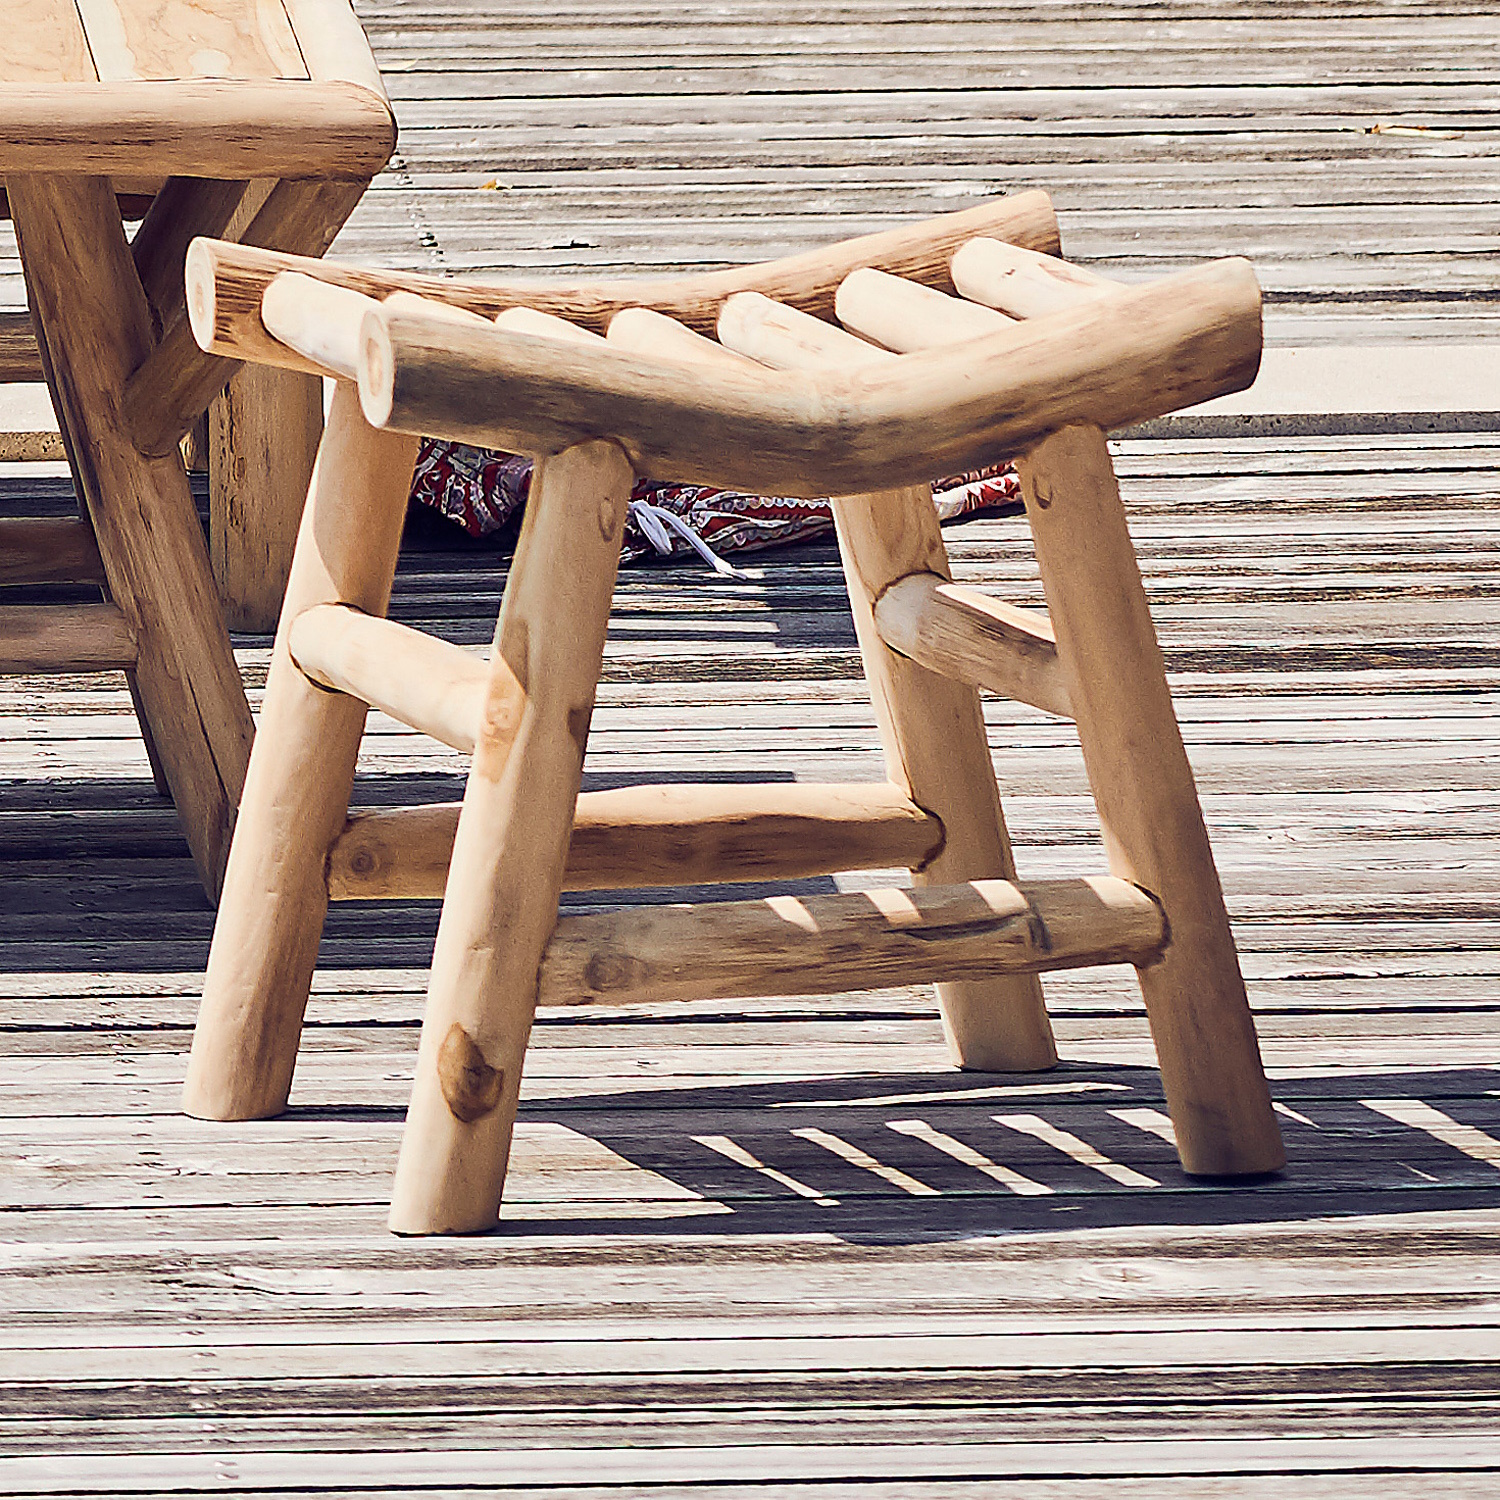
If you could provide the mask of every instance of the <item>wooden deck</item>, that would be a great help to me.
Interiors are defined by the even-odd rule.
[[[1480,430],[1434,433],[1396,415],[1357,434],[1123,437],[1116,456],[1237,932],[1292,1162],[1284,1177],[1237,1187],[1185,1180],[1160,1134],[1161,1093],[1129,971],[1054,976],[1047,985],[1066,1062],[1052,1075],[954,1074],[925,993],[541,1017],[501,1232],[462,1241],[396,1241],[382,1227],[417,1035],[434,908],[341,907],[330,920],[291,1113],[276,1122],[214,1126],[181,1118],[177,1100],[211,921],[170,810],[155,798],[122,679],[0,680],[0,1400],[0,1494],[248,1493],[887,1497],[1488,1496],[1500,1485],[1500,438]],[[722,263],[949,207],[1020,184],[1054,187],[1071,253],[1134,275],[1219,252],[1247,251],[1272,290],[1271,336],[1284,343],[1480,339],[1494,316],[1497,242],[1493,17],[1437,4],[812,4],[727,0],[702,17],[649,3],[489,8],[470,0],[361,4],[403,120],[402,154],[345,232],[345,253],[448,269]],[[691,566],[623,573],[585,783],[876,776],[879,752],[830,547],[765,556],[756,582],[721,581]],[[1071,730],[1027,709],[989,704],[991,740],[1024,877],[1090,873],[1103,862]],[[479,649],[489,636],[504,569],[490,553],[423,543],[405,556],[393,613]],[[459,757],[376,720],[355,796],[366,804],[458,795]],[[957,575],[1021,603],[1041,602],[1022,520],[998,517],[949,531]],[[0,515],[62,512],[73,502],[54,471],[16,467],[0,477]],[[251,688],[263,679],[267,641],[236,640]]]

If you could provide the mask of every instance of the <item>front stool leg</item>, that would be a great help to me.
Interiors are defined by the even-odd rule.
[[[538,462],[499,617],[486,703],[454,842],[409,1110],[394,1183],[390,1228],[404,1234],[480,1231],[496,1225],[517,1109],[522,1067],[537,999],[539,966],[555,922],[634,471],[619,447],[594,440]]]
[[[326,861],[329,848],[344,825],[368,707],[356,698],[314,685],[291,659],[288,642],[292,623],[309,606],[342,602],[381,616],[388,606],[419,439],[369,427],[352,383],[338,384],[304,509],[224,884],[185,1086],[184,1107],[190,1115],[219,1119],[259,1118],[282,1112],[290,1090],[304,1013],[327,907]]]
[[[1058,431],[1017,463],[1047,602],[1069,687],[1086,768],[1099,813],[1111,872],[1152,892],[1165,908],[1171,941],[1162,959],[1138,972],[1183,1167],[1194,1175],[1249,1175],[1280,1169],[1285,1160],[1219,881],[1104,435],[1097,427],[1077,426]]]

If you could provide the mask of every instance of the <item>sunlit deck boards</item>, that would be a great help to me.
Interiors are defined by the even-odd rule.
[[[1232,1191],[1183,1180],[1158,1132],[1161,1102],[1129,976],[1050,981],[1067,1067],[1042,1079],[949,1073],[929,998],[899,991],[831,1010],[795,1002],[542,1019],[528,1081],[506,1234],[449,1244],[395,1242],[382,1230],[435,913],[345,906],[331,920],[292,1115],[276,1123],[209,1127],[176,1114],[210,921],[171,814],[154,797],[122,682],[0,682],[0,1400],[0,1493],[336,1490],[384,1496],[529,1484],[540,1494],[975,1497],[1018,1475],[1017,1493],[1092,1500],[1224,1493],[1268,1497],[1490,1495],[1500,1466],[1500,1178],[1490,1143],[1500,1142],[1499,444],[1484,435],[1124,443],[1118,463],[1230,902],[1294,1166],[1285,1178]],[[1250,251],[1273,289],[1272,338],[1340,339],[1482,334],[1494,292],[1493,19],[1437,5],[975,8],[952,14],[875,5],[799,12],[740,0],[694,27],[649,7],[519,12],[396,1],[363,7],[403,117],[403,156],[348,229],[348,253],[415,265],[564,267],[747,258],[806,241],[805,208],[838,196],[840,233],[1017,183],[1055,186],[1071,251],[1129,272],[1149,255]],[[766,558],[760,583],[724,583],[691,569],[627,571],[620,587],[587,784],[695,776],[822,779],[875,775],[879,755],[828,548]],[[1024,875],[1068,875],[1098,866],[1080,765],[1066,725],[994,704],[989,728]],[[421,552],[404,564],[395,613],[476,648],[489,639],[501,575],[484,554]],[[358,797],[456,796],[459,758],[385,725],[369,739]],[[961,580],[1037,603],[1022,523],[1000,518],[950,532]],[[64,508],[59,488],[0,485],[0,514]],[[975,38],[988,39],[993,96],[973,88]],[[243,638],[239,658],[255,693],[266,642]],[[817,713],[787,714],[788,676]],[[1365,135],[1377,119],[1436,133]]]
[[[1497,1415],[1500,1141],[1494,756],[1500,743],[1500,644],[1492,613],[1500,492],[1486,439],[1124,443],[1119,460],[1244,956],[1294,1166],[1285,1178],[1234,1190],[1188,1182],[1173,1163],[1144,1025],[1128,977],[1057,976],[1049,983],[1067,1066],[1044,1078],[950,1073],[928,997],[899,991],[828,1009],[799,1001],[544,1018],[531,1062],[505,1235],[445,1245],[389,1240],[381,1226],[408,1084],[433,914],[348,906],[334,911],[290,1117],[256,1125],[206,1125],[177,1115],[178,1090],[210,921],[168,813],[151,799],[123,688],[80,682],[50,701],[24,680],[5,687],[0,1104],[5,1183],[0,1492],[215,1485],[230,1470],[245,1487],[344,1485],[375,1494],[512,1479],[574,1494],[673,1493],[675,1484],[820,1482],[829,1494],[973,1494],[1003,1475],[1075,1474],[1052,1494],[1132,1494],[1120,1475],[1194,1494],[1189,1474],[1259,1472],[1233,1492],[1274,1496],[1295,1470],[1315,1494],[1357,1494],[1360,1469],[1391,1466],[1381,1493],[1485,1493],[1500,1455]],[[641,777],[870,775],[878,753],[826,547],[766,559],[761,583],[727,583],[690,569],[625,573],[588,774],[595,787]],[[1077,753],[1041,714],[996,706],[989,720],[1024,875],[1074,874],[1095,862]],[[478,645],[500,577],[483,553],[410,553],[395,613]],[[1035,593],[1019,521],[1000,518],[950,532],[959,576],[1026,602]],[[360,796],[377,802],[412,772],[451,796],[459,760],[390,726],[369,740]],[[815,682],[818,712],[789,723],[781,682]],[[246,639],[240,656],[253,683],[265,646]]]

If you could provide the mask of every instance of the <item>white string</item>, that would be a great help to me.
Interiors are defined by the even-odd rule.
[[[720,575],[745,580],[752,579],[758,575],[737,568],[720,558],[692,526],[675,513],[642,500],[631,500],[629,507],[630,515],[635,519],[647,541],[659,554],[669,555],[674,551],[670,531],[674,531]]]

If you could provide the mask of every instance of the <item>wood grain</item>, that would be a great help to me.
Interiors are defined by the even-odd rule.
[[[156,0],[75,0],[101,80],[264,79],[305,79],[308,75],[282,0],[170,0],[165,7]]]
[[[615,445],[598,440],[547,459],[537,467],[496,631],[490,684],[457,829],[437,939],[412,1093],[392,1194],[390,1228],[401,1234],[455,1233],[490,1228],[498,1218],[528,1039],[537,1001],[538,970],[554,926],[632,481],[630,464]],[[508,714],[510,681],[519,681],[528,697],[518,726]],[[568,568],[555,562],[568,549]]]
[[[796,784],[659,785],[580,793],[564,873],[564,890],[591,890],[797,879],[849,870],[926,867],[943,849],[942,824],[891,785]],[[332,900],[441,897],[446,881],[459,808],[454,803],[355,814],[328,853],[329,895]]]
[[[1062,424],[1087,420],[1106,427],[1126,425],[1251,383],[1260,359],[1260,294],[1245,262],[1225,261],[1064,312],[1018,323],[960,346],[926,349],[897,363],[809,374],[655,362],[592,345],[544,345],[537,340],[383,308],[366,315],[360,383],[366,417],[374,424],[526,453],[552,452],[603,430],[620,442],[639,471],[663,479],[713,483],[766,494],[815,497],[899,486],[1004,460]]]
[[[134,633],[123,612],[115,604],[92,604],[88,605],[0,606],[0,674],[121,670],[136,665],[138,655]]]
[[[1168,934],[1160,909],[1152,899],[1123,881],[1095,880],[1022,887],[998,880],[826,897],[774,897],[760,902],[727,902],[561,918],[542,962],[540,1003],[555,1005],[624,1004],[682,999],[712,1000],[774,994],[811,994],[924,982],[968,980],[989,983],[995,975],[1114,962],[1149,963],[1164,949]]]
[[[366,710],[364,703],[312,685],[290,658],[290,625],[305,608],[341,601],[375,614],[383,614],[389,594],[416,448],[415,441],[372,431],[361,419],[352,387],[337,389],[304,514],[275,646],[273,664],[228,866],[184,1093],[187,1112],[207,1118],[252,1118],[278,1113],[285,1105],[294,1072],[301,1022],[326,907],[325,852],[344,821]]]
[[[358,85],[281,82],[238,83],[193,79],[181,81],[80,83],[68,87],[65,107],[59,108],[56,88],[30,84],[6,84],[0,114],[0,164],[8,173],[75,172],[126,174],[148,168],[163,175],[252,179],[272,172],[285,177],[368,179],[386,162],[394,142],[394,128],[383,102]]]
[[[47,83],[97,80],[98,76],[74,0],[18,0],[0,50],[0,81],[7,83]]]
[[[126,246],[112,191],[105,178],[10,178],[11,203],[61,420],[68,434],[75,472],[100,549],[112,599],[123,611],[138,644],[135,683],[205,888],[218,891],[252,735],[249,707],[218,612],[206,551],[179,454],[144,461],[119,428],[120,391],[151,345],[149,311]]]

